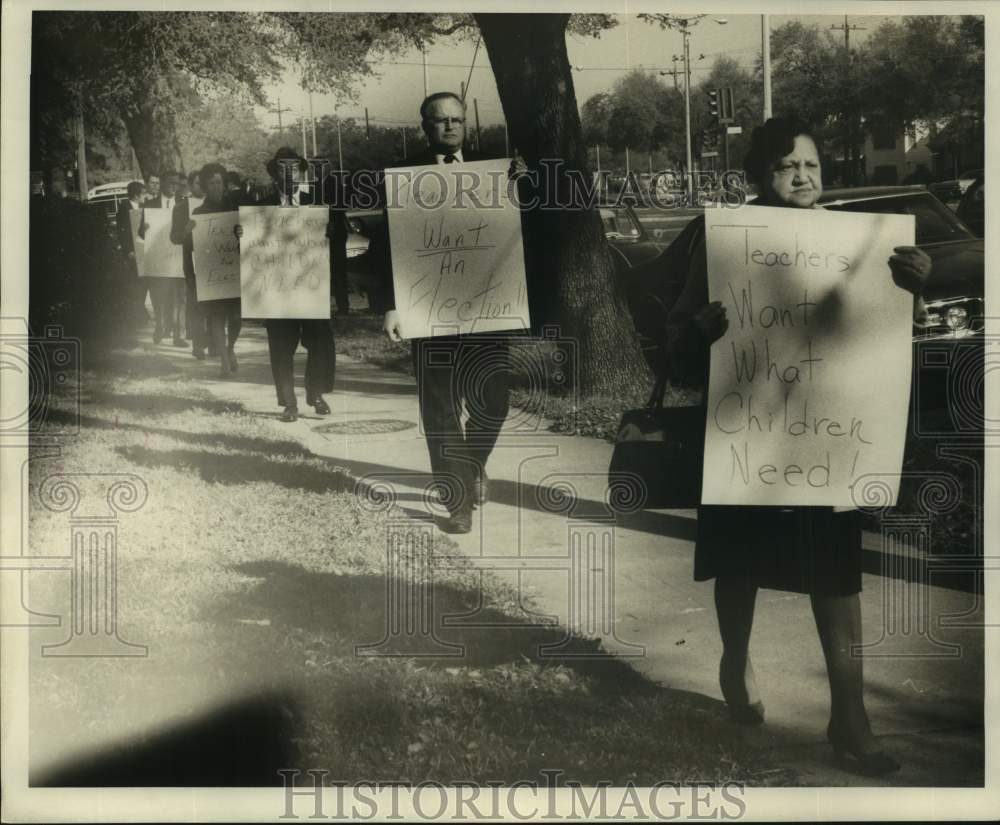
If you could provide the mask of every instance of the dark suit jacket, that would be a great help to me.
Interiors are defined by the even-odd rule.
[[[383,210],[383,221],[371,240],[368,253],[377,268],[378,274],[378,287],[369,294],[373,310],[383,313],[395,308],[395,302],[388,223],[388,216],[385,212],[386,197],[383,177],[379,184],[379,202]],[[412,157],[400,160],[390,168],[437,165],[436,153],[429,147]],[[494,158],[462,147],[462,162],[472,162]]]
[[[119,204],[116,216],[116,233],[118,242],[122,252],[126,255],[134,250],[130,220],[129,215],[133,208],[130,200],[126,200]],[[141,204],[138,210],[141,211]]]

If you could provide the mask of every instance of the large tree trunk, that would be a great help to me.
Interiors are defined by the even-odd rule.
[[[567,351],[576,351],[580,395],[618,396],[648,382],[649,376],[625,301],[614,283],[614,267],[598,213],[593,209],[527,209],[524,222],[524,239],[533,325],[558,322],[562,336],[575,343]],[[494,71],[513,146],[517,148],[531,169],[537,169],[541,158],[564,160],[563,173],[577,173],[591,180],[565,41],[568,14],[475,14]],[[563,176],[560,191],[569,191]],[[539,194],[545,199],[544,185]]]
[[[169,85],[165,80],[161,79],[141,97],[143,101],[139,108],[122,116],[132,146],[143,177],[169,170],[182,171],[183,163],[179,153],[179,146],[171,103],[172,95]]]

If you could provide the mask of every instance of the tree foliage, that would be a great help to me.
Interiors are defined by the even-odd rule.
[[[610,91],[591,96],[581,107],[581,119],[584,139],[588,145],[608,146],[616,153],[626,148],[646,152],[665,150],[676,162],[684,157],[684,106],[682,94],[662,82],[657,76],[636,69],[617,80]]]

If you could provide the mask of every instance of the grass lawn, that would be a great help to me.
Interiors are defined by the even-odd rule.
[[[36,447],[29,474],[33,491],[51,473],[134,473],[147,484],[150,499],[138,512],[121,515],[118,528],[118,621],[122,639],[149,647],[146,658],[32,658],[30,667],[32,759],[35,770],[69,754],[82,754],[93,767],[92,750],[110,753],[138,784],[226,783],[267,782],[276,767],[329,770],[328,781],[538,781],[541,769],[561,769],[566,781],[650,784],[660,781],[730,780],[761,784],[794,784],[794,775],[769,763],[765,750],[726,720],[719,701],[654,685],[616,659],[539,660],[538,645],[563,638],[560,628],[440,629],[440,640],[465,646],[460,658],[412,656],[421,638],[388,639],[384,649],[398,656],[356,656],[355,645],[379,643],[386,636],[387,525],[399,512],[374,512],[361,506],[347,473],[279,435],[278,424],[213,397],[164,358],[151,354],[131,357],[127,372],[120,357],[85,366],[81,432],[55,458]],[[435,615],[468,611],[482,601],[483,616],[519,617],[513,589],[487,574],[455,563],[431,567],[424,594],[433,594]],[[31,552],[65,554],[69,547],[68,515],[48,511],[31,496]],[[32,574],[32,609],[65,615],[68,603],[68,573]],[[52,396],[48,421],[61,426],[73,415],[67,399]],[[182,734],[168,768],[148,751],[170,741],[170,731]],[[31,631],[33,644],[57,643],[66,637],[66,627]],[[356,352],[368,345],[345,334],[337,339],[341,351]],[[435,550],[455,549],[443,534],[434,533]],[[579,638],[576,649],[596,650],[593,642]]]

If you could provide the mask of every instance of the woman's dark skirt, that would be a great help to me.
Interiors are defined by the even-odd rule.
[[[739,578],[756,583],[758,587],[792,592],[822,595],[850,595],[861,591],[861,561],[862,557],[860,515],[858,511],[835,513],[828,507],[805,507],[787,508],[706,505],[698,508],[694,579],[700,581],[718,577]]]

